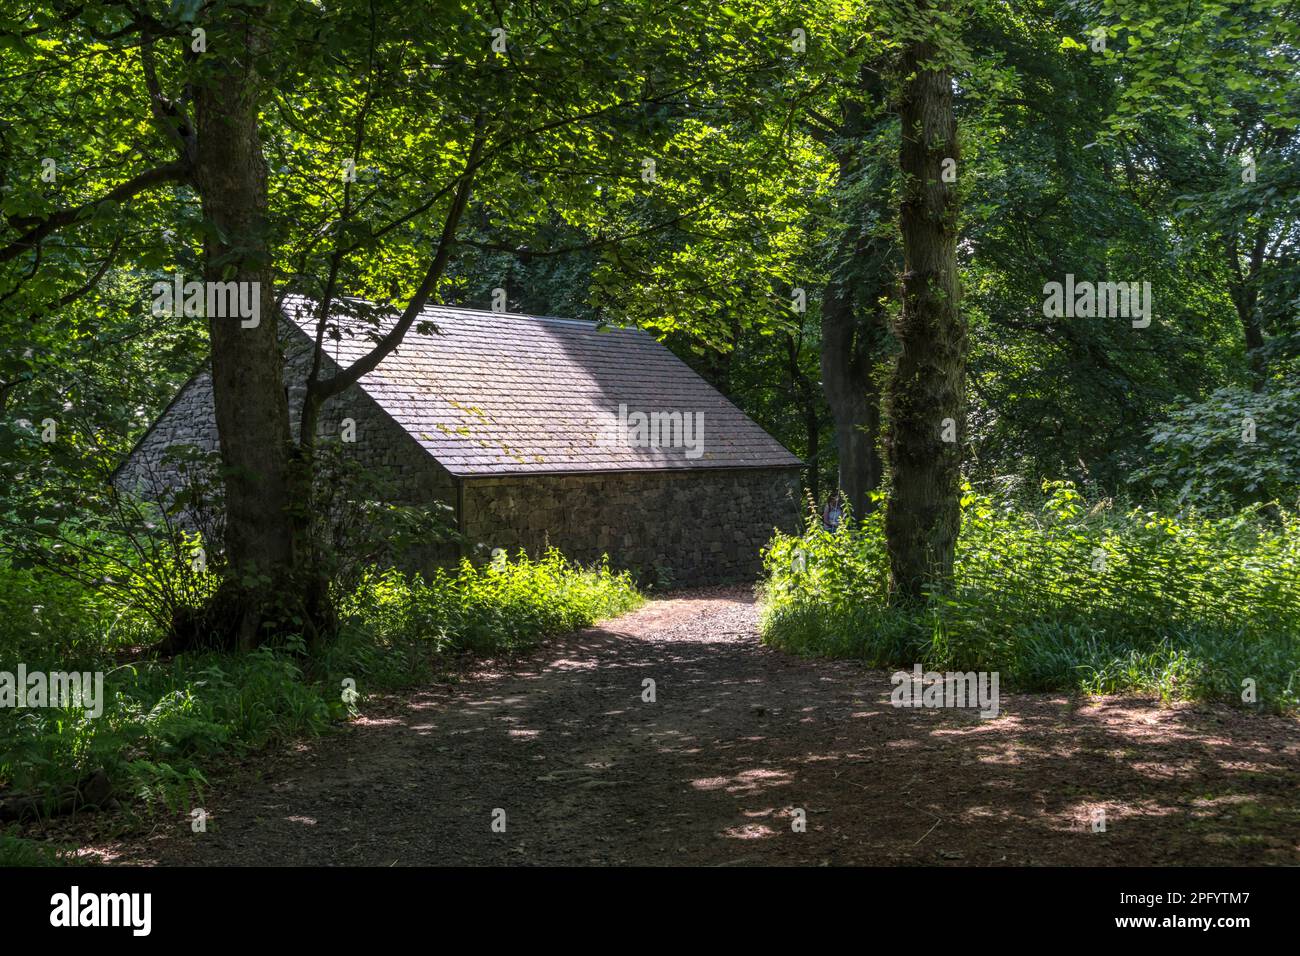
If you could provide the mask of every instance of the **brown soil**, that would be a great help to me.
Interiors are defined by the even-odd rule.
[[[90,848],[105,862],[185,864],[741,864],[1229,864],[1300,863],[1300,721],[1127,697],[1076,700],[1056,695],[1002,693],[1002,716],[986,721],[969,711],[897,709],[889,705],[890,674],[847,663],[795,659],[758,644],[753,597],[734,588],[673,597],[596,628],[555,640],[524,660],[404,697],[370,700],[348,730],[266,756],[217,785],[208,796],[209,832],[192,834],[188,818],[170,821],[145,838]],[[656,703],[642,702],[644,678],[655,680]],[[794,809],[806,811],[806,833],[791,829]],[[505,809],[506,833],[491,829],[495,808]],[[1092,832],[1096,809],[1106,812],[1106,832]]]

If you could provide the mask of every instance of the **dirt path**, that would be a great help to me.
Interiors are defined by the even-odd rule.
[[[1063,696],[1002,694],[1002,717],[982,721],[974,712],[894,709],[888,674],[845,663],[795,660],[758,644],[753,599],[735,590],[659,601],[604,626],[559,639],[507,671],[364,707],[366,716],[346,730],[262,760],[260,774],[222,786],[208,796],[209,831],[193,835],[186,821],[135,844],[100,847],[106,861],[223,864],[1165,864],[1294,864],[1300,861],[1300,721],[1113,697],[1075,705]],[[807,832],[792,832],[792,809],[806,810]],[[492,832],[493,809],[505,810],[506,833]],[[656,702],[642,702],[644,678],[655,680]],[[1092,832],[1096,809],[1106,810],[1106,833]]]

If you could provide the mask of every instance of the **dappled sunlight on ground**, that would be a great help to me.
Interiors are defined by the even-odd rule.
[[[844,662],[793,659],[758,644],[751,594],[710,595],[652,602],[608,628],[574,634],[519,660],[481,663],[471,677],[399,699],[368,700],[344,733],[290,748],[262,769],[262,777],[222,787],[211,797],[220,822],[199,840],[180,824],[136,845],[102,848],[122,859],[174,862],[397,863],[999,864],[1300,863],[1300,817],[1295,798],[1300,777],[1300,725],[1293,719],[1127,698],[1076,701],[1061,695],[1003,694],[997,718],[967,710],[890,707],[890,675]],[[506,812],[506,833],[490,829],[495,810]],[[653,703],[643,697],[647,677],[655,682]]]

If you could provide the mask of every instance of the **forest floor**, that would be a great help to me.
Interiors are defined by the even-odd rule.
[[[404,696],[365,700],[361,717],[341,731],[252,759],[221,774],[207,794],[208,832],[196,834],[180,814],[137,838],[88,846],[86,855],[107,863],[218,864],[737,864],[1101,864],[1295,864],[1300,862],[1300,721],[1199,705],[1167,705],[1136,697],[1078,698],[1049,694],[1002,694],[1001,715],[986,720],[973,711],[893,708],[889,673],[845,662],[795,659],[759,644],[756,605],[747,590],[716,589],[674,595],[608,623],[554,640],[527,656]],[[642,700],[644,678],[655,681],[655,702]],[[796,808],[806,812],[806,833],[792,828]],[[495,810],[505,810],[505,833],[492,829]],[[1105,810],[1106,832],[1093,832],[1096,810]]]

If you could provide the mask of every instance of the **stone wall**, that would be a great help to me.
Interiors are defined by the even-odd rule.
[[[607,553],[614,567],[631,569],[653,580],[659,569],[678,585],[755,580],[761,567],[759,552],[777,528],[790,533],[798,528],[799,484],[797,469],[733,469],[705,471],[650,472],[473,479],[465,480],[463,530],[476,559],[498,546],[513,554],[520,547],[535,557],[549,544],[573,559],[591,563]]]
[[[427,506],[441,501],[453,510],[456,504],[456,481],[405,431],[359,388],[355,386],[326,402],[319,417],[317,433],[322,449],[334,444],[345,457],[357,459],[378,479],[366,490],[397,504]],[[208,454],[219,450],[210,372],[204,370],[189,381],[120,468],[114,479],[118,488],[161,504],[184,482],[177,465],[167,462],[167,449],[176,445],[191,445]],[[311,344],[303,334],[288,329],[285,349],[291,428],[297,433]],[[416,567],[453,561],[457,552],[453,546],[434,546],[412,557]],[[355,423],[355,442],[341,442],[343,420],[351,418]],[[331,374],[337,369],[328,361],[323,374]]]

